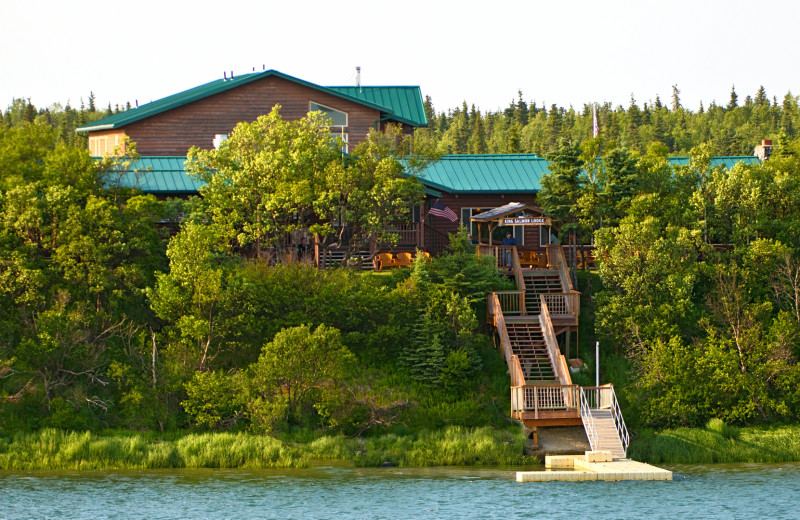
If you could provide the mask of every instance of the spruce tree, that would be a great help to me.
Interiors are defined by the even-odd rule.
[[[769,101],[764,88],[762,84],[756,94],[756,97],[753,104],[757,107],[769,106]]]
[[[728,110],[732,110],[738,107],[738,96],[736,93],[735,89],[735,85],[732,85],[731,93],[729,102],[726,107]]]
[[[676,83],[675,85],[672,86],[673,91],[672,96],[672,108],[673,112],[677,112],[682,108],[680,100],[680,91]]]
[[[518,92],[518,99],[515,112],[515,118],[522,128],[528,123],[529,112],[527,103],[523,99],[523,94],[520,89]]]

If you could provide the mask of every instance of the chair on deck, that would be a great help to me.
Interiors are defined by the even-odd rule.
[[[414,259],[411,253],[405,252],[396,254],[395,265],[398,267],[408,267],[413,265]]]
[[[377,270],[381,271],[385,268],[397,267],[398,265],[393,257],[391,253],[379,253],[374,260]]]
[[[519,251],[520,266],[526,268],[531,268],[536,267],[538,261],[538,257],[534,251]]]

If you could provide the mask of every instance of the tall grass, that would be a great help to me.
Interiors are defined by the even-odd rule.
[[[690,464],[709,463],[735,463],[782,462],[800,461],[800,425],[784,426],[736,428],[726,425],[720,421],[711,420],[705,429],[681,428],[657,432],[649,430],[642,431],[632,443],[627,454],[634,459],[652,463],[686,463]]]
[[[499,430],[487,427],[479,428],[449,427],[437,430],[424,430],[408,435],[387,434],[357,439],[340,436],[321,436],[305,438],[303,442],[282,441],[273,437],[241,433],[217,433],[158,436],[154,433],[112,432],[101,434],[86,432],[68,432],[52,429],[0,438],[0,469],[15,470],[58,469],[154,469],[177,468],[288,468],[305,467],[315,460],[333,460],[352,463],[359,466],[378,466],[386,462],[401,466],[477,465],[518,465],[536,461],[524,456],[525,436],[521,429]]]
[[[467,465],[472,466],[519,465],[538,461],[524,455],[526,439],[523,429],[499,430],[488,428],[475,428],[452,427],[439,430],[424,430],[412,436],[385,435],[364,440],[362,451],[357,452],[356,464],[363,466],[375,466],[387,462],[400,466],[416,467],[421,466]]]
[[[51,429],[45,429],[34,433],[16,434],[10,439],[0,440],[0,469],[30,470],[35,469],[117,469],[204,468],[287,468],[308,466],[308,457],[299,450],[288,447],[275,438],[253,435],[224,433],[208,434],[189,434],[175,440],[158,438],[152,434],[119,432],[113,434],[101,435],[88,432],[67,432]]]

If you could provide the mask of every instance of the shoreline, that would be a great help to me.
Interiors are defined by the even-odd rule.
[[[24,471],[43,470],[210,469],[279,469],[319,467],[330,464],[361,468],[393,467],[406,468],[447,467],[504,467],[517,468],[541,466],[539,458],[524,455],[525,437],[521,430],[509,429],[451,427],[433,431],[422,431],[406,435],[385,434],[360,438],[347,438],[343,436],[320,436],[310,441],[301,442],[247,433],[167,433],[123,431],[87,432],[69,432],[49,429],[31,433],[3,434],[0,438],[0,470]],[[658,431],[640,430],[628,452],[630,458],[650,464],[695,464],[800,462],[800,424],[762,427],[733,428],[717,431],[706,428],[685,428]]]

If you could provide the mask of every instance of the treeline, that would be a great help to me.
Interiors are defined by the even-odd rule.
[[[78,108],[73,107],[69,101],[64,105],[57,103],[44,107],[37,107],[31,103],[29,98],[15,98],[2,114],[0,120],[3,126],[9,128],[21,126],[30,123],[44,124],[52,127],[55,131],[55,139],[63,143],[74,146],[87,146],[87,135],[74,132],[76,128],[127,109],[132,108],[129,101],[123,106],[117,104],[112,108],[110,102],[106,108],[101,108],[96,105],[96,97],[91,91],[85,102],[81,97]]]
[[[317,118],[286,123],[276,110],[251,124],[240,124],[220,150],[189,152],[197,160],[192,173],[209,181],[198,198],[165,201],[119,186],[118,179],[135,159],[135,146],[128,142],[125,155],[96,163],[86,149],[60,142],[57,131],[39,120],[0,130],[0,433],[49,427],[68,429],[126,428],[171,430],[188,427],[260,431],[329,430],[355,435],[368,431],[397,431],[453,425],[504,424],[508,400],[506,373],[488,337],[478,332],[486,291],[508,287],[491,263],[477,259],[465,234],[455,238],[448,254],[429,262],[420,257],[412,270],[363,275],[354,269],[318,270],[293,252],[290,237],[309,230],[339,240],[331,224],[334,215],[347,220],[354,241],[391,240],[384,232],[386,220],[408,215],[409,202],[422,195],[417,180],[402,178],[404,163],[395,153],[393,135],[375,135],[353,159],[344,159]],[[173,220],[177,213],[184,214],[180,229],[174,237],[159,223]]]
[[[742,101],[733,87],[727,104],[711,103],[706,107],[702,102],[696,112],[682,105],[679,88],[674,85],[671,100],[663,102],[657,95],[655,101],[640,104],[632,95],[628,108],[599,102],[596,109],[602,150],[620,147],[643,154],[654,144],[666,146],[669,155],[688,155],[692,148],[704,143],[710,143],[713,155],[752,155],[754,146],[764,139],[772,139],[784,145],[797,140],[800,121],[798,97],[789,92],[780,101],[775,97],[770,98],[762,86],[753,96],[747,95]],[[533,153],[541,155],[557,150],[560,139],[577,142],[593,138],[593,116],[591,103],[579,107],[539,106],[535,100],[525,102],[522,91],[502,112],[482,111],[464,101],[462,106],[437,112],[430,97],[426,97],[425,105],[430,127],[417,131],[418,139],[433,146],[442,154],[516,153]]]
[[[628,360],[628,370],[617,370],[616,381],[628,405],[626,419],[654,426],[703,425],[712,417],[736,424],[797,420],[800,412],[800,227],[800,159],[790,150],[778,148],[772,158],[761,165],[738,164],[729,170],[710,166],[712,148],[708,143],[692,149],[690,166],[672,168],[656,149],[641,157],[621,147],[611,151],[601,160],[594,157],[591,140],[582,143],[564,143],[549,156],[551,174],[543,178],[539,200],[546,212],[562,220],[562,240],[572,231],[586,243],[594,239],[601,288],[594,287],[595,329],[611,361],[615,352]]]

